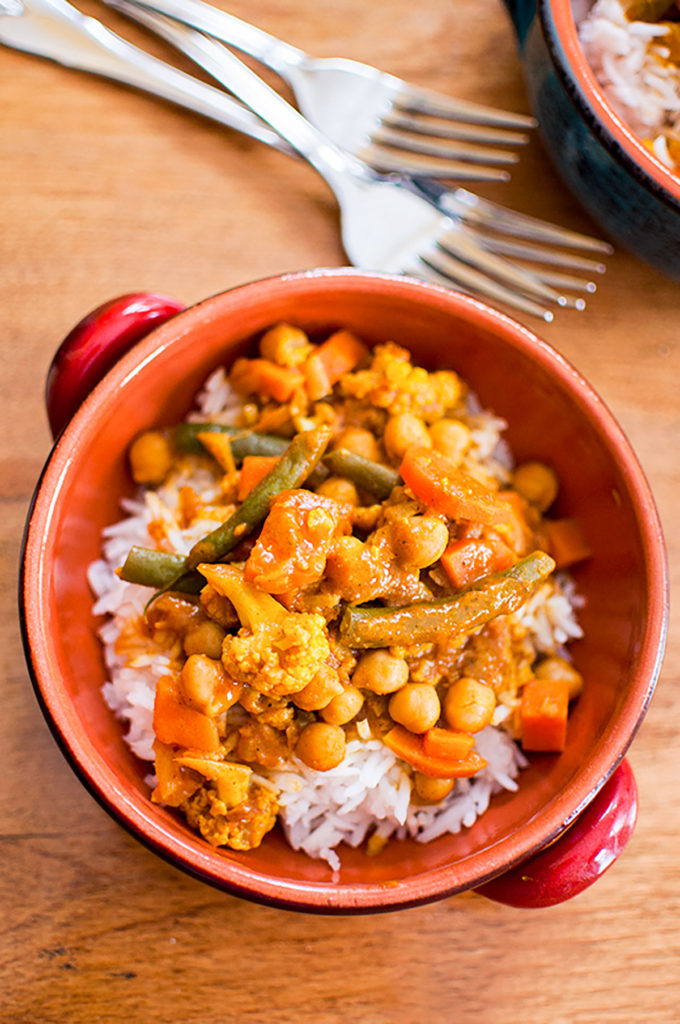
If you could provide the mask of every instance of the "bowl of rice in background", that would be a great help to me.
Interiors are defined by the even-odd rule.
[[[516,29],[532,109],[538,120],[541,136],[560,176],[591,216],[613,240],[673,279],[680,280],[680,173],[677,148],[674,142],[680,122],[680,70],[669,58],[675,43],[660,23],[642,20],[641,10],[651,10],[654,0],[505,0]]]
[[[180,305],[157,297],[126,297],[94,313],[73,331],[54,363],[48,393],[52,430],[61,430],[38,485],[26,528],[20,596],[26,655],[41,710],[72,767],[102,806],[149,848],[196,877],[236,895],[282,907],[324,913],[373,912],[413,906],[471,889],[515,906],[544,906],[564,900],[592,883],[616,859],[632,832],[636,813],[635,783],[624,756],[651,699],[663,652],[667,611],[666,561],[659,519],[641,468],[614,418],[578,372],[544,342],[509,318],[468,297],[419,281],[341,269],[292,274],[239,287],[177,313]],[[278,825],[256,849],[243,852],[209,846],[175,811],[150,801],[149,765],[134,754],[125,738],[125,728],[101,693],[110,680],[100,636],[107,617],[96,614],[90,567],[101,560],[103,531],[121,519],[121,501],[135,496],[126,456],[131,440],[147,428],[177,423],[190,411],[210,374],[247,352],[264,329],[288,321],[318,337],[340,326],[354,332],[371,346],[388,340],[412,351],[414,361],[432,369],[453,369],[472,387],[483,409],[491,411],[517,461],[536,459],[553,467],[561,483],[556,512],[579,520],[592,554],[573,569],[579,625],[569,651],[586,684],[570,715],[567,746],[561,754],[529,754],[507,787],[488,788],[479,814],[463,815],[456,832],[421,843],[412,838],[392,838],[376,857],[343,843],[332,863],[292,848]]]

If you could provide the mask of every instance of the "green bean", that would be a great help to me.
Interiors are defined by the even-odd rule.
[[[397,472],[389,468],[343,448],[339,448],[327,453],[324,457],[324,464],[336,475],[348,478],[361,489],[367,491],[382,500],[387,498],[398,483],[400,478]]]
[[[277,463],[247,496],[235,512],[215,530],[194,545],[188,556],[186,567],[192,569],[202,562],[214,562],[221,559],[266,518],[274,498],[283,491],[300,487],[310,475],[322,457],[330,439],[331,428],[323,426],[296,435]]]
[[[224,433],[231,436],[231,449],[234,460],[239,463],[248,455],[278,456],[285,451],[290,442],[284,438],[274,435],[270,435],[213,422],[184,422],[174,428],[174,444],[180,451],[195,454],[205,454],[206,450],[199,439],[200,433]]]
[[[198,573],[185,574],[186,558],[181,555],[163,552],[138,546],[133,546],[119,572],[120,578],[127,582],[134,583],[159,589],[172,588],[196,594],[206,583]]]
[[[403,607],[369,607],[347,606],[340,622],[340,639],[352,648],[372,648],[427,643],[462,638],[498,615],[509,614],[519,609],[534,589],[548,577],[555,567],[555,561],[543,552],[538,551],[524,558],[508,569],[481,579],[469,588],[449,598],[419,602]]]
[[[170,590],[198,593],[204,584],[203,578],[193,571],[200,562],[214,562],[223,558],[265,519],[274,498],[282,491],[298,487],[309,477],[321,458],[330,438],[331,430],[327,427],[319,427],[295,436],[278,462],[250,493],[236,511],[222,524],[195,545],[187,557],[134,546],[118,574],[125,581],[153,587],[162,592]]]

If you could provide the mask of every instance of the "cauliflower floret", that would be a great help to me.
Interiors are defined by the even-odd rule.
[[[274,696],[284,696],[300,692],[309,684],[331,653],[324,617],[317,613],[286,612],[276,620],[257,621],[251,629],[241,629],[237,635],[225,637],[223,647],[222,660],[227,673],[232,680],[245,684],[262,693]]]
[[[341,378],[341,390],[345,395],[370,402],[374,406],[386,410],[391,416],[408,412],[418,415],[427,423],[433,423],[462,403],[465,391],[463,383],[456,373],[445,370],[430,372],[421,367],[413,367],[409,351],[391,343],[375,347],[370,368],[346,374]]]
[[[210,787],[204,786],[180,805],[189,824],[200,831],[203,836],[212,846],[226,846],[236,850],[250,850],[258,847],[266,834],[275,824],[278,811],[278,801],[275,793],[259,784],[252,784],[246,798],[234,807],[228,807]]]

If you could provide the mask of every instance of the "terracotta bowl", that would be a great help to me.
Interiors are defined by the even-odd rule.
[[[680,280],[680,180],[645,147],[612,107],[596,79],[581,47],[573,12],[586,6],[585,0],[504,0],[515,25],[532,110],[539,122],[539,130],[556,169],[578,200],[609,237],[674,280]]]
[[[665,555],[658,517],[640,466],[610,412],[574,368],[528,330],[470,298],[408,279],[334,269],[259,281],[214,297],[171,317],[120,358],[83,402],[57,440],[38,486],[26,533],[21,593],[26,654],[41,707],[69,762],[98,801],[147,846],[189,873],[232,893],[279,906],[319,912],[364,912],[407,907],[475,888],[496,899],[521,906],[541,906],[567,898],[591,883],[618,855],[632,832],[636,810],[635,782],[623,758],[650,701],[662,655],[667,604]],[[568,747],[563,754],[535,756],[522,775],[519,793],[496,796],[489,811],[470,830],[423,845],[408,841],[390,843],[382,855],[368,859],[360,850],[343,850],[339,873],[290,849],[275,830],[256,851],[244,853],[213,849],[194,834],[176,814],[151,803],[145,779],[148,769],[126,748],[122,729],[102,700],[100,689],[106,677],[86,577],[87,564],[99,556],[101,528],[118,519],[120,497],[133,493],[124,455],[131,438],[146,427],[174,423],[188,411],[199,385],[214,367],[248,350],[254,334],[285,318],[315,333],[346,325],[371,343],[390,339],[409,348],[429,367],[455,367],[479,394],[484,404],[508,420],[508,438],[519,459],[536,458],[554,465],[563,484],[556,513],[579,517],[594,554],[573,573],[587,602],[580,616],[586,637],[573,645],[573,655],[587,685],[570,718]],[[93,374],[149,327],[178,308],[154,296],[146,304],[137,296],[114,302],[79,325],[61,349],[50,376],[49,406],[55,428],[90,387]]]

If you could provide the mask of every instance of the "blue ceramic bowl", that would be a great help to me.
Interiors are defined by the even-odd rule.
[[[680,180],[652,155],[612,109],[598,85],[580,46],[570,0],[505,0],[516,28],[533,113],[539,121],[542,137],[559,174],[585,209],[611,239],[675,280],[680,280]]]

